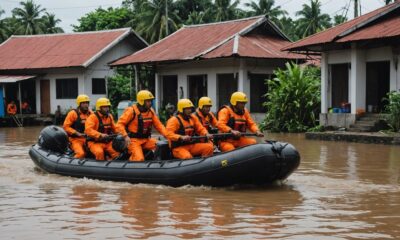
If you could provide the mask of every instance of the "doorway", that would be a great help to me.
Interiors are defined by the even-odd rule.
[[[387,97],[390,87],[390,61],[382,61],[380,62],[367,62],[366,65],[366,107],[368,112],[372,112],[377,113],[383,111],[387,102],[382,100]]]
[[[227,74],[217,74],[217,83],[218,103],[218,108],[219,108],[224,105],[229,105],[230,103],[230,98],[232,94],[233,93],[237,91],[238,87],[238,81],[236,76],[235,78],[235,74],[231,73]]]
[[[331,75],[332,90],[331,91],[332,95],[331,106],[333,107],[340,108],[343,102],[344,103],[348,103],[349,99],[349,65],[350,64],[347,63],[343,64],[334,64],[330,65]]]
[[[41,114],[46,114],[44,115],[50,114],[50,80],[40,80],[40,100],[41,110]]]
[[[173,105],[176,105],[178,100],[177,93],[177,84],[178,78],[177,80],[177,75],[165,75],[167,76],[162,76],[162,107],[166,106],[169,103]]]
[[[189,98],[193,103],[193,104],[197,106],[198,102],[199,99],[204,96],[207,96],[207,75],[189,75],[188,77],[189,91]]]

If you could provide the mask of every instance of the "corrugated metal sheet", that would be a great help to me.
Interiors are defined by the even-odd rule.
[[[274,36],[270,36],[257,34],[250,34],[252,35],[240,36],[237,41],[238,49],[237,53],[233,52],[234,39],[222,45],[213,51],[209,53],[204,55],[203,58],[216,58],[234,56],[258,58],[265,58],[269,59],[273,58],[284,59],[302,59],[306,57],[304,55],[282,52],[280,49],[288,44],[288,41]]]
[[[253,39],[242,36],[238,37],[239,39],[238,53],[234,52],[235,35],[257,26],[262,21],[266,21],[265,17],[261,16],[260,17],[217,23],[189,26],[185,26],[173,34],[162,40],[138,52],[112,63],[113,66],[140,63],[162,62],[169,61],[178,61],[191,60],[201,58],[214,58],[227,57],[238,54],[248,57],[277,58],[292,58],[294,55],[279,51],[284,46],[290,42],[283,39],[263,37]]]
[[[37,77],[34,75],[0,75],[0,83],[14,83],[19,81],[31,79]]]
[[[39,35],[29,36],[14,36],[9,39],[0,46],[0,70],[32,69],[70,67],[82,66],[97,54],[123,35],[130,31],[129,29],[117,29],[119,30],[66,34]]]
[[[319,45],[335,41],[339,36],[347,31],[350,31],[358,25],[375,18],[386,12],[396,8],[400,5],[400,2],[397,2],[390,4],[371,12],[349,21],[344,23],[321,32],[315,34],[303,39],[296,42],[288,45],[281,50],[306,50],[306,46],[307,47],[315,45]],[[381,28],[386,26],[380,26],[376,28]],[[357,31],[362,31],[361,29]]]
[[[337,40],[337,42],[345,42],[363,40],[371,39],[375,39],[391,37],[400,36],[400,16],[393,16],[392,18],[386,19],[375,24],[370,25],[363,28],[351,34]]]

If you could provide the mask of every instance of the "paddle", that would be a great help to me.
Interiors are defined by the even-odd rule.
[[[218,133],[216,134],[210,134],[212,135],[214,139],[223,139],[236,137],[231,133]],[[191,141],[196,140],[207,139],[207,136],[193,136],[195,137],[191,137]],[[257,136],[257,134],[253,133],[241,133],[240,137],[241,136]]]

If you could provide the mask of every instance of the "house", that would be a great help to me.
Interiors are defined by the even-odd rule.
[[[91,99],[91,108],[95,103],[96,99],[107,96],[107,77],[113,75],[113,70],[107,65],[111,61],[133,53],[147,46],[146,42],[129,28],[113,30],[59,34],[24,36],[12,36],[0,45],[0,90],[5,98],[9,101],[28,101],[34,113],[43,114],[54,113],[59,105],[62,111],[76,107],[75,98],[80,94],[87,94]]]
[[[265,112],[262,105],[264,101],[263,95],[267,92],[264,80],[270,78],[274,70],[283,66],[288,61],[304,60],[304,55],[288,53],[279,49],[290,43],[289,39],[270,21],[263,16],[244,19],[206,24],[184,26],[176,32],[146,48],[112,63],[111,66],[133,65],[138,66],[143,65],[152,67],[155,72],[155,84],[156,106],[157,110],[170,103],[175,105],[178,99],[190,98],[196,106],[198,99],[203,96],[210,96],[214,101],[213,112],[221,106],[229,103],[230,95],[236,91],[242,91],[246,93],[249,99],[248,107],[252,112],[259,113]]]
[[[321,108],[320,121],[321,125],[348,127],[356,122],[357,113],[367,112],[378,113],[384,110],[385,103],[384,99],[389,91],[400,91],[400,83],[399,59],[400,51],[400,2],[397,1],[374,11],[291,44],[282,49],[292,52],[311,54],[321,54]],[[340,112],[342,103],[351,103],[350,113],[332,113],[328,110],[333,109]]]

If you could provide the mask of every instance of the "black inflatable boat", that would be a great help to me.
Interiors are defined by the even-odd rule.
[[[291,144],[280,142],[271,142],[261,143],[240,148],[229,152],[221,153],[217,153],[210,157],[185,160],[171,159],[173,160],[162,159],[162,156],[156,156],[156,160],[141,162],[133,162],[117,160],[111,161],[97,161],[93,159],[76,159],[65,153],[61,153],[44,148],[40,143],[32,146],[29,152],[30,157],[38,167],[46,172],[75,177],[83,177],[97,179],[116,181],[124,181],[132,183],[139,183],[160,184],[174,186],[192,185],[197,186],[201,185],[208,186],[226,186],[238,184],[249,184],[260,185],[286,179],[299,165],[300,161],[300,157],[297,151]]]

